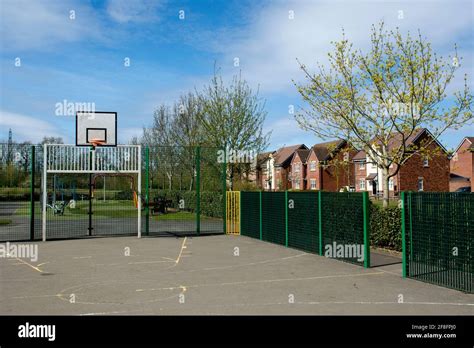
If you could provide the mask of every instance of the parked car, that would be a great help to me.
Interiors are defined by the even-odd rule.
[[[467,186],[466,187],[462,187],[458,188],[455,192],[470,193],[471,191],[471,187]]]

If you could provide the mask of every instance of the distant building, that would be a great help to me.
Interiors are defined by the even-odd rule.
[[[471,192],[474,192],[474,186],[472,182],[474,174],[474,137],[465,137],[454,152],[450,161],[450,179],[449,190],[452,192],[462,188],[469,187]]]
[[[449,157],[447,151],[437,140],[433,140],[433,136],[426,128],[421,128],[415,132],[404,141],[409,152],[411,148],[417,149],[420,144],[426,143],[430,143],[428,149],[434,154],[429,157],[425,157],[416,150],[411,150],[415,152],[400,168],[397,174],[390,179],[389,184],[389,192],[391,196],[397,195],[402,191],[421,191],[444,192],[449,191]],[[357,153],[354,157],[355,171],[355,185],[356,191],[368,191],[372,195],[383,195],[382,178],[382,172],[370,158],[364,150]],[[401,145],[401,137],[395,137],[389,146],[389,150]],[[390,173],[392,173],[396,170],[395,166],[391,166]]]

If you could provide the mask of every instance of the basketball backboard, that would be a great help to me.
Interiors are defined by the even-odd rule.
[[[117,112],[102,112],[94,111],[96,112],[81,111],[76,113],[76,146],[91,146],[93,141],[97,141],[101,142],[101,146],[117,146]]]

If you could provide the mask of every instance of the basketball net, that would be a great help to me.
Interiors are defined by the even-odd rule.
[[[105,145],[105,142],[103,140],[97,139],[92,139],[90,142],[93,147],[95,148],[100,145]]]

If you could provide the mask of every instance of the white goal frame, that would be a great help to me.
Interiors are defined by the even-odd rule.
[[[42,209],[42,240],[46,242],[46,216],[47,194],[47,175],[53,173],[79,173],[86,174],[111,173],[137,174],[138,178],[137,189],[138,202],[137,227],[137,236],[141,239],[141,162],[142,158],[141,153],[141,145],[118,145],[115,147],[103,147],[99,146],[95,148],[78,146],[71,144],[43,144],[43,152]]]

